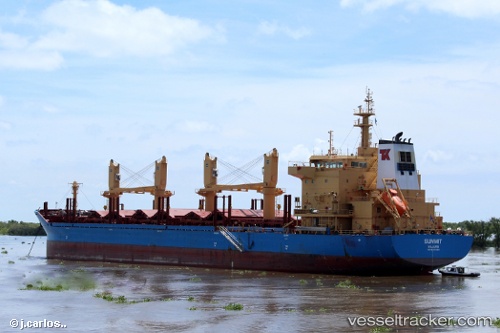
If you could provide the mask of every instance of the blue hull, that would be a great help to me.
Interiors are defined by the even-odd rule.
[[[472,245],[472,236],[449,234],[359,235],[336,235],[287,233],[281,228],[267,229],[257,228],[244,230],[229,228],[230,236],[210,226],[174,226],[138,224],[72,223],[48,223],[39,212],[35,212],[47,235],[47,257],[61,259],[164,264],[238,269],[273,270],[278,271],[336,274],[372,274],[397,275],[426,273],[459,260],[466,256]]]

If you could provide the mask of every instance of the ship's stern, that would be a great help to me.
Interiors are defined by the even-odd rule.
[[[451,234],[406,234],[391,236],[394,249],[397,255],[406,262],[416,265],[421,266],[421,269],[431,271],[437,268],[442,267],[457,261],[465,257],[471,249],[473,237],[469,235]]]

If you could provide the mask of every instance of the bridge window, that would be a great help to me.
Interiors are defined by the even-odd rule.
[[[356,168],[365,168],[367,167],[367,163],[366,162],[362,162],[352,161],[351,163],[351,167]]]
[[[409,171],[410,173],[410,174],[415,171],[415,164],[413,163],[397,163],[397,169],[403,173],[405,171]]]
[[[412,163],[412,156],[411,152],[400,151],[399,153],[400,155],[400,162]]]

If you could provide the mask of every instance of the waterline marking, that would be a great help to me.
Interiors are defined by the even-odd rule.
[[[472,317],[434,316],[432,314],[423,316],[422,315],[406,316],[401,315],[388,316],[371,316],[349,317],[347,319],[350,326],[369,327],[376,327],[380,326],[393,327],[402,327],[406,326],[415,327],[476,327],[480,326],[484,327],[489,326],[493,326],[497,319],[490,317],[482,316]]]
[[[24,319],[17,319],[13,318],[15,319],[11,319],[9,323],[12,328],[19,328],[20,330],[34,328],[66,328],[66,325],[62,324],[60,321],[54,321],[45,319],[36,321],[29,320],[25,321]]]

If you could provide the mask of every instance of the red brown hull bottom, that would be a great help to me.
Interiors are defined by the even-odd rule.
[[[384,275],[426,274],[434,268],[424,265],[417,265],[401,259],[361,258],[296,254],[253,252],[240,252],[232,250],[217,250],[147,246],[124,245],[93,243],[79,243],[48,241],[47,248],[47,258],[68,260],[118,262],[123,263],[151,264],[204,267],[228,269],[279,271],[284,272],[329,274]]]

